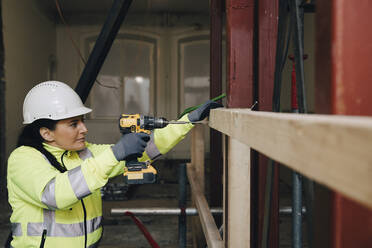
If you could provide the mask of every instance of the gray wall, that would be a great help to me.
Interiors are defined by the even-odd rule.
[[[22,120],[23,122],[22,111],[23,101],[26,94],[35,84],[48,79],[49,57],[55,54],[56,35],[55,26],[39,9],[35,2],[37,1],[21,0],[5,0],[2,2],[3,14],[3,30],[5,50],[5,70],[6,92],[6,139],[7,147],[6,152],[8,156],[15,147],[17,138],[22,127]]]
[[[190,26],[186,26],[183,22],[171,27],[163,26],[151,26],[141,23],[135,24],[136,20],[131,17],[129,18],[130,24],[124,25],[119,32],[119,35],[127,34],[140,35],[152,37],[157,40],[157,54],[156,61],[157,65],[156,80],[156,88],[154,94],[156,105],[156,115],[165,117],[168,119],[173,119],[177,118],[179,105],[178,100],[179,83],[178,74],[178,46],[178,39],[193,36],[208,35],[208,25],[206,22],[203,28]],[[76,86],[84,66],[67,33],[64,26],[57,25],[57,58],[58,62],[57,71],[57,79],[67,83],[74,87]],[[115,143],[120,137],[117,120],[91,119],[88,117],[86,123],[89,130],[88,137],[89,141],[95,143]],[[85,49],[84,45],[86,38],[99,34],[102,26],[98,25],[71,25],[70,29],[73,39],[79,46],[81,52],[85,55]],[[167,158],[190,158],[190,153],[189,136],[166,155]],[[87,104],[89,107],[90,101],[88,97]],[[155,22],[148,22],[154,25]],[[139,18],[138,21],[144,21]],[[203,21],[203,18],[199,18]]]

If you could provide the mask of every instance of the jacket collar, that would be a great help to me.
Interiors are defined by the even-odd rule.
[[[63,149],[55,146],[50,145],[46,143],[43,143],[44,148],[48,151],[54,156],[57,158],[60,158],[64,152],[65,152],[67,151]],[[71,151],[68,151],[65,156],[69,156],[71,155]]]

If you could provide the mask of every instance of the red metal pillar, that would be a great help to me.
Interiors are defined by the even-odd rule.
[[[274,84],[275,61],[278,20],[278,1],[266,0],[260,0],[258,4],[258,72],[258,94],[259,110],[266,111],[272,111],[273,88]],[[271,212],[269,236],[269,247],[274,248],[279,246],[279,214],[279,174],[278,165],[274,167],[274,178],[271,205]],[[265,194],[266,178],[268,162],[268,158],[260,154],[258,157],[258,236],[258,247],[261,247],[265,204]]]
[[[254,99],[253,78],[253,72],[254,52],[253,48],[254,24],[254,6],[255,0],[226,0],[226,29],[227,33],[226,37],[227,47],[227,78],[228,82],[227,91],[227,106],[231,108],[247,108],[251,107]],[[228,238],[228,231],[226,227],[224,231],[224,236]],[[225,181],[227,178],[228,170],[225,173]],[[225,203],[225,209],[229,207],[225,201]],[[225,220],[228,219],[228,216],[224,216]],[[224,240],[226,245],[229,240]]]
[[[247,108],[252,106],[253,100],[253,44],[254,22],[254,0],[226,0],[227,22],[227,61],[228,97],[228,107],[234,108],[245,107]]]
[[[223,0],[210,0],[210,26],[211,24],[210,33],[210,99],[219,96],[222,92],[222,29],[223,13],[222,8],[223,4]],[[222,181],[223,167],[222,163],[223,159],[222,154],[222,137],[221,133],[213,129],[210,129],[210,154],[213,154],[210,158],[210,168],[211,168],[209,177],[210,201],[210,207],[218,207],[222,206]],[[222,222],[217,217],[217,226]]]
[[[372,2],[368,0],[351,1],[343,0],[332,0],[328,1],[317,1],[317,22],[316,81],[316,112],[321,113],[352,115],[372,115],[372,86],[371,82],[372,74],[371,66],[372,50],[372,30],[370,26],[370,11],[372,7]],[[350,247],[372,247],[372,210],[365,207],[335,192],[332,192],[329,208],[330,212],[330,225],[331,229],[329,245],[325,244],[321,247],[345,248]]]

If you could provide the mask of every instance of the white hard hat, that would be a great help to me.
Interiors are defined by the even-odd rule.
[[[46,81],[35,86],[29,91],[25,98],[23,106],[23,116],[24,120],[23,124],[29,124],[38,119],[46,119],[59,120],[82,115],[86,114],[92,111],[91,109],[84,106],[79,96],[71,87],[64,83],[56,81]]]

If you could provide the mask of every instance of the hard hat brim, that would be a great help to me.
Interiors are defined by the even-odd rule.
[[[39,119],[46,119],[57,120],[61,120],[70,118],[87,114],[91,112],[93,110],[89,108],[88,108],[84,106],[79,108],[72,110],[74,111],[69,111],[69,113],[68,114],[64,114],[57,117],[43,116],[38,117],[38,118],[31,121],[24,121],[23,124],[30,124],[35,121]]]

